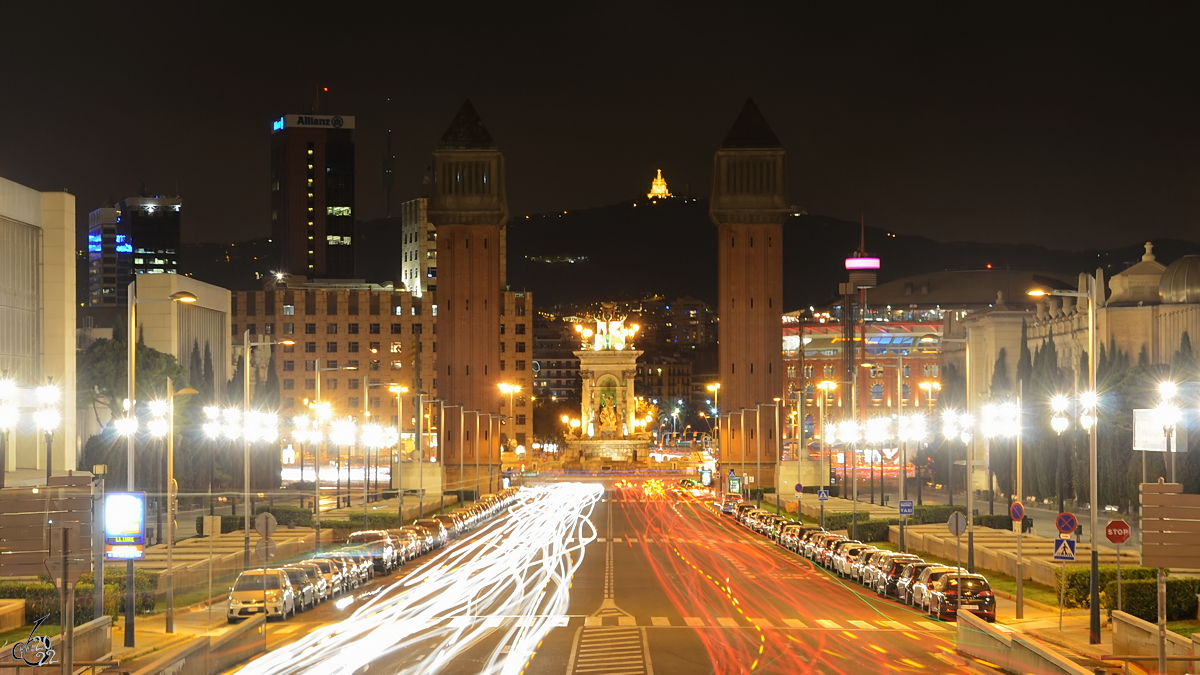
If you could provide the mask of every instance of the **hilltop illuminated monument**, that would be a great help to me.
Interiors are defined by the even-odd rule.
[[[666,198],[672,196],[668,189],[666,180],[662,177],[662,169],[657,169],[657,177],[652,180],[651,190],[646,196],[651,199]]]
[[[578,463],[587,470],[597,464],[634,463],[646,460],[651,435],[645,429],[647,420],[654,418],[638,408],[639,402],[633,390],[637,371],[636,361],[644,352],[632,348],[631,339],[640,329],[636,324],[625,326],[625,317],[617,314],[614,303],[604,303],[590,325],[578,324],[574,327],[581,339],[581,349],[573,352],[579,358],[582,389],[580,416],[577,420],[570,420],[572,431],[565,458],[568,463]]]

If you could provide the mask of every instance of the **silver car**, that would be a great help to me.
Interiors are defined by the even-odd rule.
[[[294,591],[294,601],[298,611],[307,611],[317,603],[316,590],[306,571],[296,567],[284,566],[283,570],[288,576]]]

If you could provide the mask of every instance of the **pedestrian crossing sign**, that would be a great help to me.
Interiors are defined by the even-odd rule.
[[[1071,562],[1075,561],[1076,557],[1076,541],[1068,539],[1060,539],[1055,549],[1054,558],[1056,560]]]
[[[827,501],[829,498],[829,490],[819,490],[817,494],[818,494],[818,501]]]

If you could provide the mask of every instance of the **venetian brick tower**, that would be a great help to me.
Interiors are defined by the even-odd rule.
[[[785,153],[778,139],[752,100],[748,100],[715,156],[710,216],[718,228],[719,354],[720,414],[733,413],[721,419],[721,474],[726,480],[730,470],[753,477],[750,488],[774,486],[780,438],[776,425],[776,409],[770,405],[760,407],[756,422],[755,406],[774,403],[783,393],[782,351],[783,223],[791,212],[786,194]],[[780,409],[780,419],[787,413]]]
[[[499,483],[499,426],[500,340],[503,236],[508,213],[505,191],[503,158],[470,102],[465,102],[433,153],[433,183],[428,206],[428,219],[435,227],[437,242],[437,338],[436,371],[437,391],[446,404],[444,446],[439,452],[445,472],[445,490],[495,491]],[[451,406],[463,406],[465,416]]]

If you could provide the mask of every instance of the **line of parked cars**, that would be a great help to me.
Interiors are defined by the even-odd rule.
[[[387,575],[409,561],[444,546],[516,502],[519,487],[483,496],[471,505],[447,514],[418,519],[411,525],[395,529],[376,529],[353,532],[348,536],[346,544],[333,551],[319,553],[310,558],[273,568],[261,568],[242,572],[231,589],[227,607],[227,620],[231,623],[265,612],[268,618],[285,619],[327,600],[359,587],[377,575]]]
[[[890,551],[809,525],[743,503],[723,503],[721,509],[746,527],[773,540],[782,547],[805,557],[833,572],[840,577],[852,580],[872,590],[882,597],[893,598],[943,620],[955,618],[959,609],[972,612],[989,622],[995,622],[995,597],[985,576],[959,568],[926,562],[916,555]]]

